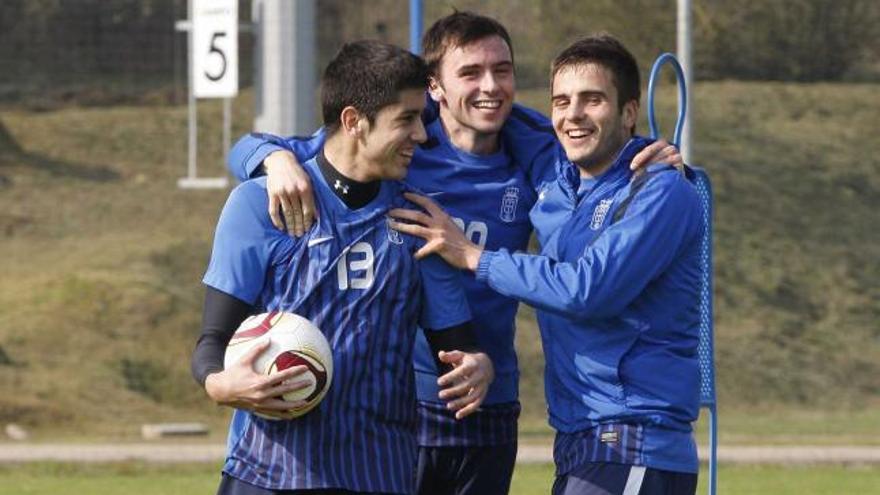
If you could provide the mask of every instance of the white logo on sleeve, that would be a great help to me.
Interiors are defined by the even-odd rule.
[[[590,228],[595,231],[601,227],[610,208],[613,203],[613,199],[610,198],[601,200],[593,212]]]

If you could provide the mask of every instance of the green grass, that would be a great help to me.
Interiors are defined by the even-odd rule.
[[[214,493],[219,480],[219,467],[202,464],[164,465],[133,463],[103,464],[92,465],[43,463],[14,466],[0,466],[0,495],[57,495],[61,494],[118,495],[188,495],[198,493]],[[719,472],[718,491],[719,495],[815,495],[866,494],[880,486],[880,471],[868,467],[814,466],[805,467],[781,466],[723,466]],[[511,495],[548,494],[553,481],[552,465],[517,465],[512,483]],[[706,493],[705,470],[701,475],[698,493]]]
[[[37,440],[96,440],[137,438],[141,422],[200,420],[212,425],[212,440],[222,439],[228,412],[210,405],[188,374],[189,354],[199,330],[202,292],[199,282],[209,255],[214,224],[228,191],[180,191],[174,184],[186,171],[186,107],[157,105],[90,108],[67,107],[47,112],[7,107],[0,116],[0,343],[0,404],[0,423],[17,422],[28,428]],[[710,170],[716,195],[716,347],[722,443],[878,443],[871,427],[877,424],[880,401],[880,285],[880,232],[870,224],[880,204],[880,176],[875,172],[880,143],[873,135],[873,122],[880,111],[876,85],[715,82],[696,85],[695,161]],[[522,310],[517,343],[521,360],[524,437],[547,438],[540,343],[530,309]],[[200,102],[200,175],[221,175],[220,105]],[[233,107],[233,136],[247,132],[252,122],[252,100],[247,93]],[[548,101],[542,90],[521,93],[522,100],[546,110]],[[657,109],[661,115],[672,115],[673,91],[665,91]]]
[[[170,466],[165,465],[134,463],[102,464],[62,464],[42,463],[16,466],[10,465],[0,466],[0,495],[41,495],[45,494],[74,495],[86,494],[91,495],[182,495],[215,493],[219,482],[219,467],[199,464]]]

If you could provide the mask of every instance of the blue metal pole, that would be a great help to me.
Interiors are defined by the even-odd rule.
[[[410,0],[410,5],[409,9],[410,15],[410,51],[421,56],[421,38],[423,22],[423,4],[422,0]]]

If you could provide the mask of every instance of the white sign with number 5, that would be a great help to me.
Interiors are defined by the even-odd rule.
[[[238,0],[193,0],[192,38],[193,85],[194,96],[201,98],[219,98],[236,96],[238,89]]]

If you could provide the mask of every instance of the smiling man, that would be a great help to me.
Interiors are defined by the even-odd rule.
[[[651,165],[638,177],[630,169],[631,160],[649,142],[633,134],[639,107],[639,75],[635,59],[615,38],[605,35],[581,39],[562,52],[552,64],[552,124],[565,156],[557,163],[555,179],[545,183],[530,214],[542,250],[539,256],[486,247],[470,241],[449,217],[427,198],[411,197],[430,213],[395,209],[391,214],[412,223],[394,223],[401,231],[424,237],[428,243],[416,256],[439,253],[454,266],[474,272],[475,280],[504,295],[536,307],[546,361],[545,388],[551,424],[557,431],[554,453],[557,477],[552,493],[559,495],[604,494],[683,495],[695,493],[698,467],[692,424],[698,413],[699,375],[697,355],[699,319],[699,247],[703,232],[698,195],[683,174],[664,164]]]
[[[416,261],[413,255],[421,240],[389,229],[386,216],[389,208],[404,206],[402,182],[417,145],[427,138],[421,119],[428,72],[423,60],[398,47],[364,41],[345,44],[328,66],[322,79],[321,100],[327,138],[316,157],[303,164],[315,187],[320,216],[307,235],[297,240],[273,228],[268,216],[265,177],[244,182],[231,193],[218,223],[211,260],[204,281],[207,287],[202,334],[192,357],[193,374],[216,403],[235,407],[219,495],[273,495],[298,490],[318,490],[327,493],[413,493],[416,462],[416,401],[412,351],[417,334],[428,340],[432,355],[456,368],[443,377],[456,386],[444,391],[456,402],[455,409],[479,407],[494,373],[487,355],[477,352],[469,324],[470,314],[458,273],[438,258]],[[302,386],[297,367],[267,376],[250,369],[260,347],[232,367],[222,368],[224,350],[235,329],[248,314],[279,310],[294,312],[311,320],[325,333],[333,351],[334,383],[318,407],[300,418],[269,420],[252,412],[278,416],[300,404],[279,399],[279,395]]]

